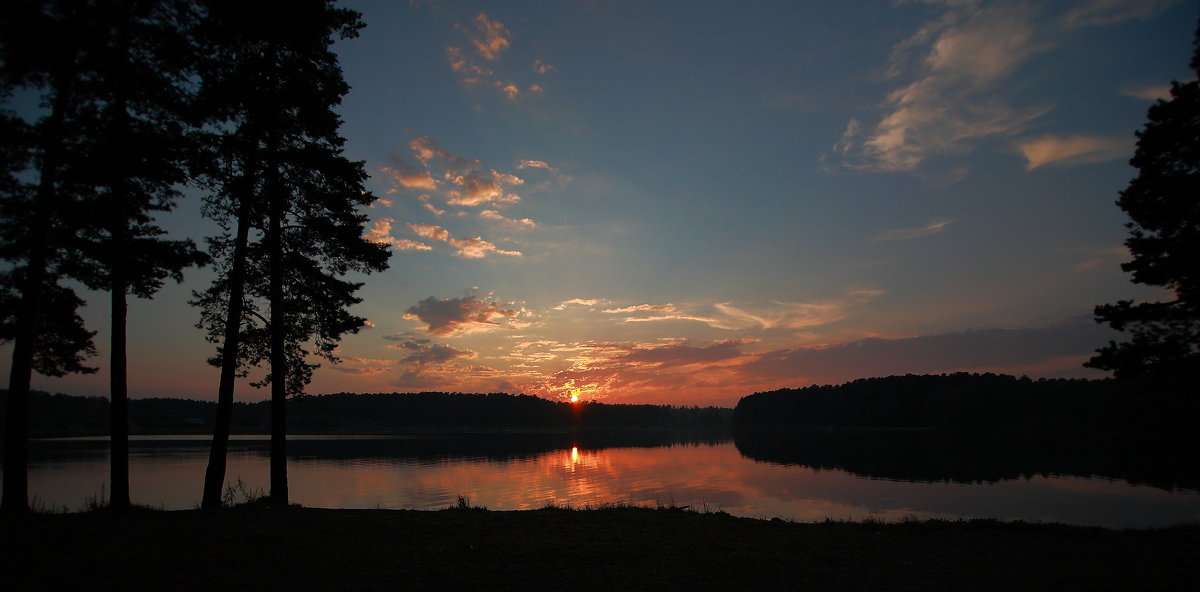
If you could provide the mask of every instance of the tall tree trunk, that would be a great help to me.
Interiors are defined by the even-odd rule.
[[[44,205],[40,195],[34,222],[33,243],[19,308],[6,405],[3,477],[3,494],[0,509],[7,512],[25,512],[29,511],[27,466],[28,458],[28,414],[32,375],[33,343],[37,333],[37,324],[45,277],[49,208]],[[53,176],[49,182],[53,186]]]
[[[109,262],[111,310],[110,361],[110,388],[111,400],[110,441],[111,445],[110,464],[111,495],[109,503],[111,509],[122,510],[131,507],[129,491],[127,360],[127,300],[130,259],[128,240],[130,219],[126,192],[131,190],[124,175],[131,168],[116,155],[110,155],[110,172],[115,175],[109,180],[110,243]],[[109,134],[115,139],[127,137],[128,128],[126,87],[128,64],[128,32],[120,29],[117,42],[118,60],[114,74],[117,95],[110,108]],[[129,14],[122,14],[122,28],[129,27]]]
[[[251,172],[247,180],[247,186],[239,197],[239,204],[236,236],[229,282],[229,292],[222,350],[222,362],[213,439],[206,473],[201,507],[205,509],[219,508],[225,479],[229,437],[231,429],[233,402],[240,346],[245,284],[245,273],[250,223],[250,204],[252,200],[253,177]]]
[[[273,505],[286,506],[288,502],[288,491],[286,445],[286,401],[288,373],[285,345],[286,320],[283,285],[283,271],[282,219],[284,214],[284,199],[278,181],[278,172],[272,163],[268,171],[270,178],[266,188],[269,195],[269,226],[267,237],[269,252],[269,278],[270,318],[269,322],[271,389],[271,423],[270,498]]]
[[[110,440],[111,444],[110,465],[111,496],[110,508],[120,510],[131,506],[129,490],[127,367],[127,288],[126,265],[126,220],[119,203],[121,197],[114,195],[113,219],[112,226],[112,257],[110,265],[111,283],[110,289],[111,301],[110,382],[111,401]]]
[[[0,511],[28,512],[28,414],[33,366],[34,342],[37,336],[41,302],[47,275],[51,221],[57,196],[57,181],[65,113],[71,102],[71,69],[65,65],[54,76],[56,96],[41,139],[42,159],[39,168],[39,183],[34,199],[34,216],[31,227],[28,264],[20,301],[7,396],[4,445],[3,488]]]

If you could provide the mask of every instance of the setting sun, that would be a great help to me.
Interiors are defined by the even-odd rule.
[[[573,403],[578,403],[580,399],[579,392],[577,391],[572,391],[570,395],[570,402]]]

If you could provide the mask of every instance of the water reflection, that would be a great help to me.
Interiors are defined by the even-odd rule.
[[[293,501],[311,507],[436,509],[453,505],[459,495],[492,509],[526,509],[552,505],[583,507],[620,503],[640,505],[681,505],[748,516],[814,520],[826,518],[985,517],[1063,522],[1117,527],[1160,526],[1200,521],[1200,495],[1190,489],[1173,491],[1102,478],[1028,472],[995,480],[934,478],[913,480],[883,468],[897,453],[874,452],[863,457],[841,451],[829,439],[814,447],[775,448],[769,460],[756,444],[669,439],[650,446],[622,445],[624,436],[645,443],[647,435],[465,434],[448,436],[359,437],[297,437],[290,440],[289,474]],[[208,450],[204,439],[134,439],[131,449],[131,488],[134,502],[173,510],[197,506]],[[47,507],[83,508],[88,497],[98,495],[107,476],[107,441],[34,441],[30,472],[31,494]],[[240,438],[230,443],[229,480],[241,479],[248,490],[264,489],[269,480],[266,438]],[[877,458],[879,466],[862,459]]]

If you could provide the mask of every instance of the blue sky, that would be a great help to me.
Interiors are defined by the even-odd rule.
[[[375,202],[368,236],[394,245],[390,270],[367,278],[358,312],[374,325],[342,342],[343,364],[319,368],[309,392],[504,391],[621,402],[730,405],[753,391],[907,372],[992,371],[1039,376],[1103,376],[1079,367],[1092,350],[1119,336],[1091,322],[1092,306],[1122,298],[1157,299],[1159,291],[1132,285],[1122,271],[1125,218],[1113,203],[1135,172],[1127,163],[1148,108],[1177,79],[1188,79],[1197,4],[1163,0],[1087,0],[1040,2],[903,1],[899,2],[344,2],[364,15],[362,37],[336,44],[351,91],[341,107],[350,157],[366,162]],[[133,396],[173,395],[215,399],[216,374],[186,295],[211,277],[202,270],[130,310],[130,386]],[[94,376],[34,380],[37,389],[106,395],[106,372]],[[206,228],[194,199],[162,220],[176,235],[201,239]],[[91,294],[87,319],[105,355],[107,295]],[[243,386],[238,399],[261,400],[267,393]]]

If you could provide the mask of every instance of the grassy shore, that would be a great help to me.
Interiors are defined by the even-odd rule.
[[[0,517],[0,569],[5,589],[314,590],[731,590],[863,590],[1200,589],[1200,527],[1129,531],[988,521],[896,523],[789,523],[667,509],[617,508],[578,511],[552,508],[528,511],[495,511],[461,508],[440,511],[284,509],[245,506],[221,511],[137,511]]]

